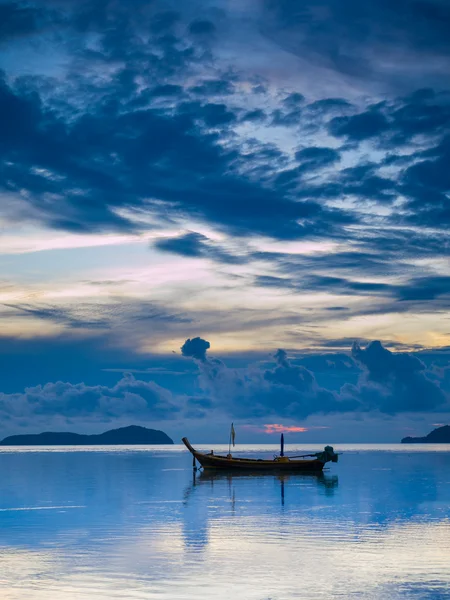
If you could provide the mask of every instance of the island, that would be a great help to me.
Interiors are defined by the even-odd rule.
[[[15,435],[7,437],[0,442],[0,446],[6,446],[29,445],[31,446],[52,445],[76,446],[85,445],[172,445],[174,442],[168,435],[161,431],[138,426],[129,426],[112,430],[96,435],[88,435],[65,432],[46,432],[38,434],[29,434]]]
[[[427,436],[423,437],[406,437],[401,440],[401,443],[446,443],[450,444],[450,425],[446,425],[441,427],[437,428],[430,432]]]

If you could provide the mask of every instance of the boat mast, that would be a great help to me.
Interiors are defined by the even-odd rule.
[[[229,439],[229,451],[228,453],[230,456],[231,452],[231,446],[232,442],[234,447],[235,443],[235,435],[234,424],[232,423],[231,425]]]

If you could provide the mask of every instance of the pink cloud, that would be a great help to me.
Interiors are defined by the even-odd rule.
[[[274,423],[276,424],[264,424],[264,432],[270,434],[276,433],[297,432],[305,432],[309,429],[305,427],[294,426],[290,426]]]

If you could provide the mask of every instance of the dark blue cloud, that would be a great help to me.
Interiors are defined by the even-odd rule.
[[[298,169],[300,173],[305,173],[311,171],[317,170],[336,163],[340,160],[340,152],[332,148],[311,146],[312,147],[303,148],[295,153],[295,158],[300,164]]]
[[[275,126],[288,127],[294,127],[299,125],[301,121],[302,116],[302,112],[300,109],[288,110],[277,109],[273,111],[272,116],[271,124]]]
[[[305,97],[301,93],[297,92],[292,92],[282,100],[282,104],[284,108],[291,109],[295,109],[302,105],[305,101]]]
[[[244,114],[241,118],[241,121],[256,122],[264,122],[267,118],[267,116],[265,112],[261,109],[254,109],[256,110],[249,111]]]
[[[189,90],[193,94],[206,97],[211,96],[215,97],[225,95],[223,96],[231,95],[235,91],[234,86],[232,82],[226,79],[210,79],[203,81],[197,85],[190,87]]]
[[[198,419],[230,415],[240,419],[277,417],[303,419],[314,414],[379,412],[391,415],[401,413],[446,412],[450,411],[449,396],[441,387],[447,374],[448,362],[440,360],[443,366],[435,367],[436,357],[428,357],[429,367],[415,355],[391,352],[378,342],[372,342],[364,349],[354,344],[352,357],[344,354],[310,355],[293,359],[281,348],[274,354],[272,364],[263,363],[228,366],[221,360],[207,356],[210,345],[206,340],[198,337],[186,340],[181,349],[183,356],[195,359],[198,370],[197,389],[190,389],[188,385],[173,391],[174,377],[167,377],[170,390],[150,381],[128,375],[113,383],[92,384],[60,381],[32,385],[22,392],[0,393],[0,413],[9,426],[17,428],[29,419],[36,423],[76,419],[81,423],[144,420],[149,422],[177,418]],[[106,339],[98,338],[87,344],[68,341],[57,349],[52,340],[47,358],[73,363],[74,353],[92,361],[98,366],[128,359],[123,351],[112,352]],[[9,344],[9,360],[25,356],[24,351],[32,354],[38,348],[34,342],[25,344]],[[155,357],[133,355],[131,361],[144,367]],[[155,377],[155,371],[144,369],[145,377]],[[102,343],[106,352],[101,357],[97,356]]]
[[[376,110],[371,110],[353,116],[345,117],[336,117],[331,120],[329,126],[329,130],[331,134],[337,137],[347,137],[352,140],[359,141],[379,136],[389,129],[389,124],[385,116]]]
[[[317,66],[323,66],[351,77],[366,80],[371,78],[376,81],[384,75],[384,80],[394,85],[414,76],[409,63],[419,56],[424,61],[427,57],[430,62],[436,57],[438,64],[430,66],[440,74],[443,70],[443,62],[450,52],[450,45],[447,34],[450,23],[450,8],[446,0],[426,0],[422,2],[399,2],[393,3],[388,0],[369,0],[363,3],[357,3],[352,0],[308,0],[300,4],[294,0],[266,0],[264,4],[266,10],[261,17],[260,26],[264,34],[286,51],[302,58]],[[389,74],[383,61],[389,57],[396,62],[397,69]]]
[[[207,240],[206,236],[193,232],[192,232],[176,238],[168,238],[157,240],[153,246],[159,250],[170,252],[184,256],[191,257],[199,257],[203,255]]]
[[[279,349],[274,356],[275,364],[274,368],[251,367],[240,369],[230,369],[222,361],[206,356],[206,348],[202,346],[196,358],[200,358],[199,384],[203,392],[213,400],[215,406],[241,417],[281,416],[300,419],[318,413],[359,412],[377,411],[388,414],[405,412],[450,411],[449,399],[439,386],[429,378],[425,366],[417,357],[407,354],[393,353],[382,346],[380,342],[371,342],[364,351],[358,344],[353,345],[352,355],[354,360],[340,356],[334,363],[333,356],[321,358],[327,361],[327,370],[338,370],[341,376],[334,379],[334,389],[327,389],[318,384],[314,373],[302,364],[293,364],[284,350]],[[308,363],[317,369],[317,360],[311,364],[311,359]],[[363,370],[358,372],[356,366],[359,362]],[[323,365],[318,370],[324,371]]]
[[[450,222],[450,200],[448,194],[450,187],[450,176],[448,166],[450,159],[450,133],[436,146],[424,154],[423,158],[407,168],[403,175],[403,186],[402,190],[410,199],[408,206],[410,210],[409,221],[418,225],[436,227],[447,227]]]
[[[179,237],[165,238],[157,240],[152,246],[161,251],[174,253],[182,256],[194,258],[208,258],[218,262],[233,264],[239,264],[248,260],[246,256],[241,257],[228,252],[219,246],[212,243],[206,236],[195,232],[191,232]]]
[[[83,383],[73,385],[59,381],[28,388],[22,393],[8,394],[0,393],[0,415],[16,422],[21,419],[44,420],[48,421],[55,417],[62,418],[79,419],[84,423],[91,421],[107,421],[126,418],[130,419],[159,420],[175,418],[181,409],[170,392],[154,383],[137,380],[131,375],[127,375],[110,388],[105,386],[88,386]]]
[[[395,101],[386,101],[358,111],[347,99],[331,97],[309,102],[299,91],[288,91],[279,96],[278,108],[268,109],[267,98],[254,93],[247,108],[239,91],[240,73],[213,69],[206,78],[200,75],[202,66],[211,64],[213,55],[193,39],[217,30],[208,17],[195,21],[186,18],[181,6],[162,10],[160,4],[137,3],[136,12],[122,11],[120,2],[73,5],[61,2],[35,4],[41,10],[50,6],[61,14],[53,22],[74,29],[79,37],[73,42],[77,57],[66,80],[43,93],[44,80],[37,77],[2,84],[0,102],[2,125],[9,142],[0,149],[4,160],[0,178],[8,192],[26,191],[33,209],[29,218],[40,219],[49,226],[83,232],[113,229],[131,230],[135,225],[124,215],[123,209],[143,209],[159,219],[198,217],[233,235],[263,234],[280,239],[297,239],[303,237],[342,236],[344,226],[359,221],[359,215],[328,207],[327,202],[351,196],[366,202],[392,203],[401,193],[410,197],[409,213],[400,218],[418,225],[444,224],[448,210],[446,171],[441,167],[447,160],[445,144],[436,145],[436,156],[426,155],[408,165],[404,173],[389,175],[381,172],[382,164],[337,169],[346,145],[339,149],[306,145],[296,152],[296,165],[276,147],[269,156],[266,144],[247,141],[245,146],[238,141],[232,128],[243,122],[263,122],[272,114],[272,123],[292,128],[319,126],[351,145],[368,139],[390,150],[393,165],[397,146],[409,143],[416,135],[432,136],[449,126],[448,97],[426,88]],[[314,22],[319,28],[317,49],[331,32],[308,3],[300,10],[288,1],[268,7],[285,26],[308,28]],[[349,7],[345,2],[337,24],[356,35]],[[355,11],[365,23],[370,14],[376,24],[381,13],[372,5]],[[102,65],[116,69],[114,78],[100,80],[94,75]],[[85,32],[98,32],[96,48],[86,45]],[[148,43],[143,44],[141,32],[149,30]],[[327,3],[332,14],[337,8],[334,2]],[[71,95],[62,93],[70,81]],[[305,176],[315,179],[305,184]]]
[[[201,109],[201,117],[207,127],[216,127],[230,124],[236,121],[236,116],[234,112],[228,109],[225,104],[207,103]]]
[[[180,18],[180,14],[175,11],[163,11],[155,14],[152,18],[150,22],[150,27],[151,31],[158,34],[172,30],[173,26],[178,22]]]
[[[203,20],[199,19],[194,21],[190,23],[189,30],[191,34],[198,35],[210,35],[215,32],[216,28],[213,22],[208,20]]]
[[[154,87],[149,94],[153,97],[170,97],[177,96],[181,95],[183,91],[183,87],[179,85],[169,84],[165,84]]]
[[[202,361],[206,360],[206,353],[210,346],[209,342],[199,337],[191,339],[187,339],[181,348],[183,356],[190,357]]]
[[[424,277],[411,280],[408,285],[403,286],[399,286],[398,291],[399,299],[405,301],[419,300],[430,301],[442,296],[449,296],[448,300],[450,303],[450,277],[440,276],[433,276],[431,277]]]
[[[3,304],[4,309],[0,316],[9,316],[13,313],[15,317],[34,318],[62,325],[69,329],[102,329],[109,330],[120,322],[117,318],[117,307],[122,306],[121,316],[129,326],[133,322],[143,322],[148,321],[154,324],[186,323],[190,321],[186,315],[170,311],[154,303],[148,302],[134,302],[127,299],[125,306],[119,302],[105,303],[82,303],[61,307],[50,305],[28,304]]]
[[[214,408],[240,418],[284,417],[300,419],[316,413],[330,413],[357,409],[358,401],[350,398],[341,399],[339,395],[318,385],[313,373],[300,365],[293,365],[284,350],[279,349],[274,356],[275,368],[250,367],[241,369],[230,369],[221,360],[205,357],[199,364],[199,384],[202,392],[212,399]]]
[[[400,147],[419,135],[431,136],[435,139],[436,134],[441,135],[450,128],[450,99],[447,93],[437,93],[432,89],[419,90],[415,93],[391,103],[383,102],[370,106],[363,112],[351,115],[341,116],[332,118],[328,124],[328,129],[331,134],[337,137],[344,137],[353,142],[359,142],[369,139],[374,140],[381,147]]]
[[[50,11],[40,7],[21,2],[0,2],[0,44],[4,43],[8,41],[36,34],[46,27],[56,15]]]
[[[364,350],[357,344],[353,345],[352,354],[353,358],[364,366],[366,370],[364,375],[358,385],[357,394],[364,399],[369,410],[380,410],[388,413],[442,410],[448,410],[448,400],[441,388],[427,377],[425,364],[416,357],[408,354],[395,354],[384,348],[379,341],[373,341]]]
[[[312,268],[319,268],[346,270],[355,277],[355,269],[367,278],[370,274],[376,279],[389,273],[389,269],[367,257],[361,257],[363,262],[359,262],[356,254],[354,266],[351,256],[330,258],[324,257],[318,260],[308,260],[297,262],[287,259],[286,265],[281,258],[278,263],[280,273],[285,273],[285,277],[263,275],[255,276],[254,283],[258,286],[294,292],[326,293],[351,297],[362,296],[382,300],[377,304],[368,303],[368,305],[327,307],[327,311],[338,311],[340,320],[359,315],[377,314],[439,311],[445,313],[448,309],[450,298],[450,277],[434,275],[407,278],[403,283],[389,283],[377,281],[360,281],[355,278],[324,275],[309,275]],[[408,266],[403,271],[400,262],[393,265],[391,274],[405,277]],[[363,265],[367,263],[366,272]],[[414,268],[409,270],[414,273]]]
[[[340,211],[327,209],[312,201],[297,202],[282,196],[278,190],[261,184],[238,173],[233,165],[243,160],[238,149],[225,149],[220,145],[218,136],[203,128],[227,126],[237,118],[224,104],[208,103],[180,104],[178,111],[167,114],[156,108],[123,113],[106,98],[97,106],[96,111],[84,114],[69,124],[56,111],[45,109],[36,92],[25,93],[12,90],[3,82],[0,101],[5,128],[10,129],[11,142],[3,147],[4,166],[1,176],[4,188],[11,192],[21,189],[30,189],[29,199],[38,215],[50,226],[78,231],[92,231],[111,228],[130,229],[132,224],[116,212],[119,207],[143,207],[162,215],[160,201],[167,202],[167,209],[180,214],[191,214],[215,223],[237,235],[249,232],[262,233],[283,239],[330,233],[351,218]],[[47,170],[50,175],[32,174],[35,167]],[[153,209],[151,201],[143,198],[155,198],[159,201]],[[51,195],[52,200],[43,202],[43,194]],[[115,156],[113,167],[111,154]]]
[[[328,291],[334,294],[355,295],[369,295],[388,296],[403,301],[426,301],[450,294],[450,278],[435,276],[430,277],[414,278],[403,284],[397,284],[351,280],[341,277],[310,275],[303,273],[296,278],[290,277],[258,276],[255,281],[257,285],[265,287],[272,287],[311,291]]]
[[[309,104],[304,109],[314,114],[315,116],[320,115],[329,115],[336,111],[340,111],[354,108],[353,106],[348,100],[341,98],[323,98],[325,99],[317,100]]]

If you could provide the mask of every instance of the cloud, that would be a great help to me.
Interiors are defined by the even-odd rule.
[[[208,96],[217,97],[217,96],[232,95],[235,90],[234,86],[232,82],[226,79],[204,79],[198,84],[189,88],[190,92],[196,95],[208,97]]]
[[[216,29],[214,23],[208,20],[203,20],[199,19],[194,21],[190,24],[189,29],[190,33],[196,35],[210,35],[214,33]]]
[[[377,103],[367,107],[364,112],[343,116],[334,117],[328,123],[328,131],[336,137],[344,137],[353,142],[359,143],[365,140],[371,139],[381,146],[393,146],[399,148],[404,144],[413,140],[415,136],[424,135],[434,136],[438,133],[442,134],[450,127],[450,107],[448,93],[437,92],[431,88],[427,90],[419,90],[405,97],[398,98],[394,101]]]
[[[276,366],[272,369],[263,369],[256,366],[242,369],[230,369],[220,360],[205,356],[210,343],[200,339],[197,343],[201,345],[199,350],[195,349],[196,355],[190,349],[191,340],[187,340],[189,356],[199,359],[199,384],[203,393],[211,398],[216,409],[241,418],[262,418],[270,415],[294,418],[303,418],[316,413],[329,413],[357,409],[357,402],[351,399],[340,400],[338,395],[319,386],[312,372],[301,366],[292,365],[288,359],[285,351],[280,349],[274,356]]]
[[[280,433],[305,432],[308,431],[308,428],[296,426],[290,426],[279,424],[264,424],[264,431],[269,434]]]
[[[105,383],[114,377],[114,370],[104,374],[104,384],[75,383],[59,381],[29,386],[22,392],[1,392],[0,397],[0,418],[8,430],[51,423],[62,426],[115,422],[150,422],[170,420],[234,419],[245,423],[250,419],[267,433],[305,431],[316,428],[308,424],[296,425],[314,415],[332,415],[345,414],[352,418],[358,415],[368,418],[372,415],[424,414],[433,413],[442,418],[450,411],[450,398],[448,394],[448,361],[439,358],[441,367],[434,366],[435,359],[431,357],[429,367],[415,355],[391,352],[378,342],[370,342],[364,350],[355,343],[351,357],[344,354],[312,355],[291,359],[283,349],[276,350],[271,366],[265,361],[232,368],[217,358],[207,355],[211,343],[201,338],[186,339],[181,349],[183,357],[194,359],[198,368],[196,385],[173,380],[172,370],[146,368],[149,360],[135,355],[129,361],[130,369],[150,377],[167,375],[165,380],[171,389],[149,381],[137,379],[129,373],[115,383]],[[97,365],[89,374],[91,380],[98,376],[99,363],[94,348],[102,349],[98,339],[93,341],[90,345],[91,355],[78,343],[77,355],[83,352],[82,359]],[[126,360],[126,351],[112,352],[106,347],[103,365]],[[66,343],[56,352],[45,355],[58,362],[58,354],[67,353],[60,361],[74,361]],[[10,351],[16,353],[14,344],[10,344]],[[282,419],[288,419],[288,425],[282,425]],[[133,370],[132,363],[142,367]],[[36,350],[30,349],[31,356]]]
[[[81,302],[58,307],[59,306],[36,304],[14,304],[4,303],[5,310],[0,312],[0,316],[10,317],[13,315],[17,317],[39,319],[61,325],[68,329],[109,330],[125,326],[131,328],[133,323],[139,323],[140,328],[145,327],[145,322],[149,322],[153,330],[162,327],[166,328],[174,323],[189,323],[190,319],[181,313],[169,310],[155,303],[125,300],[118,297],[115,302]]]
[[[238,264],[246,261],[246,257],[232,254],[227,251],[216,244],[214,244],[204,235],[194,232],[189,232],[179,237],[161,238],[156,240],[152,245],[159,251],[169,252],[183,256],[193,258],[208,258],[217,262],[233,264]]]
[[[132,231],[136,226],[122,213],[123,209],[143,209],[161,223],[170,218],[188,216],[203,219],[232,234],[260,233],[282,239],[293,239],[311,235],[330,233],[352,219],[341,210],[328,209],[311,200],[296,202],[273,187],[260,185],[257,180],[240,173],[238,166],[252,164],[240,153],[239,146],[225,148],[210,128],[227,127],[236,120],[235,113],[222,103],[182,103],[165,111],[157,108],[124,111],[117,106],[108,106],[108,101],[120,94],[130,95],[134,88],[124,89],[119,80],[106,94],[101,89],[97,109],[66,122],[62,113],[46,108],[36,90],[14,90],[4,81],[0,88],[0,102],[4,107],[2,115],[9,143],[0,148],[4,162],[2,179],[4,190],[12,194],[27,190],[22,196],[31,206],[30,217],[44,222],[49,226],[75,232],[88,232],[114,230]],[[96,160],[89,159],[93,152]]]
[[[330,133],[336,137],[347,137],[356,141],[360,141],[378,136],[390,128],[388,122],[383,114],[375,110],[369,111],[349,117],[336,117],[331,120],[329,126]]]
[[[39,32],[50,21],[51,13],[38,7],[17,2],[2,2],[0,5],[0,44],[8,41],[33,35]]]
[[[399,288],[399,298],[404,301],[414,301],[416,300],[431,301],[441,296],[450,296],[450,277],[446,276],[434,276],[432,277],[425,277],[415,278],[409,281],[407,285],[401,286]]]
[[[440,0],[430,0],[411,4],[391,3],[386,0],[371,0],[357,5],[351,0],[308,0],[300,5],[294,0],[266,1],[260,17],[260,26],[264,34],[286,51],[302,59],[307,64],[337,72],[348,78],[394,86],[409,83],[417,76],[427,62],[430,67],[428,76],[444,77],[443,65],[450,52],[447,31],[450,20],[450,10],[447,2]],[[415,59],[416,65],[410,65]]]
[[[408,217],[410,222],[417,225],[446,228],[450,221],[450,204],[448,193],[450,186],[450,178],[448,167],[450,156],[450,132],[436,146],[421,154],[416,162],[408,167],[403,174],[403,192],[410,199],[407,207],[409,211]],[[445,125],[448,133],[450,117]]]
[[[180,404],[168,390],[152,382],[139,381],[129,374],[111,387],[99,385],[90,386],[83,383],[74,384],[58,382],[26,388],[24,393],[0,394],[0,413],[3,420],[13,421],[24,420],[50,420],[55,416],[87,423],[94,421],[108,421],[126,418],[130,419],[155,420],[173,419],[181,410]]]
[[[295,154],[295,158],[301,165],[302,171],[309,171],[319,169],[325,166],[335,163],[340,160],[340,154],[336,149],[325,147],[317,147],[313,146],[298,150]]]
[[[314,292],[327,292],[334,295],[339,294],[354,298],[358,296],[373,296],[390,298],[394,299],[394,303],[390,303],[384,307],[380,305],[377,309],[388,311],[401,311],[413,308],[426,307],[427,303],[434,301],[434,308],[444,310],[447,302],[446,298],[450,293],[450,277],[434,275],[426,277],[414,277],[406,280],[402,283],[390,283],[379,281],[363,281],[351,280],[344,277],[334,277],[326,275],[305,275],[306,269],[297,269],[297,273],[290,277],[267,276],[265,275],[257,276],[254,281],[257,286],[263,287]],[[345,310],[345,307],[327,307],[327,310]],[[404,309],[395,303],[397,301],[408,304]],[[377,278],[381,275],[375,271],[372,275]],[[359,266],[362,275],[362,266],[360,262]],[[286,273],[290,272],[289,268],[285,268]],[[370,273],[366,271],[366,276]],[[328,262],[325,258],[324,263]]]
[[[314,291],[319,290],[326,290],[334,293],[371,295],[369,294],[374,293],[380,295],[385,293],[393,295],[396,287],[385,283],[352,281],[337,277],[323,276],[316,275],[308,277],[300,277],[296,280],[292,280],[275,277],[259,276],[256,281],[257,285],[272,287],[273,286]]]
[[[355,389],[347,385],[343,391],[345,395],[348,391],[352,397],[357,396],[363,400],[366,410],[377,410],[390,414],[401,412],[412,412],[444,410],[449,410],[448,398],[439,386],[427,377],[425,364],[416,357],[408,354],[398,353],[393,353],[382,346],[380,342],[374,340],[363,350],[356,342],[352,349],[352,357],[364,367],[364,371]]]
[[[344,381],[340,390],[329,390],[319,385],[313,372],[302,365],[292,364],[284,350],[280,349],[274,355],[275,367],[267,369],[256,366],[240,369],[230,369],[220,360],[206,356],[210,343],[200,338],[186,341],[187,349],[183,354],[199,360],[199,384],[203,394],[211,398],[214,407],[240,418],[263,418],[269,416],[288,417],[292,419],[303,419],[314,414],[369,412],[374,411],[386,414],[444,411],[450,410],[450,400],[439,386],[429,378],[425,365],[416,357],[408,354],[391,352],[382,346],[380,342],[371,342],[365,350],[355,343],[352,350],[352,357],[362,368],[355,384]],[[350,362],[346,367],[347,374],[354,370],[355,363]]]
[[[187,339],[181,348],[182,355],[187,357],[191,357],[198,360],[202,361],[206,361],[206,353],[210,346],[209,342],[198,337],[191,339]]]

